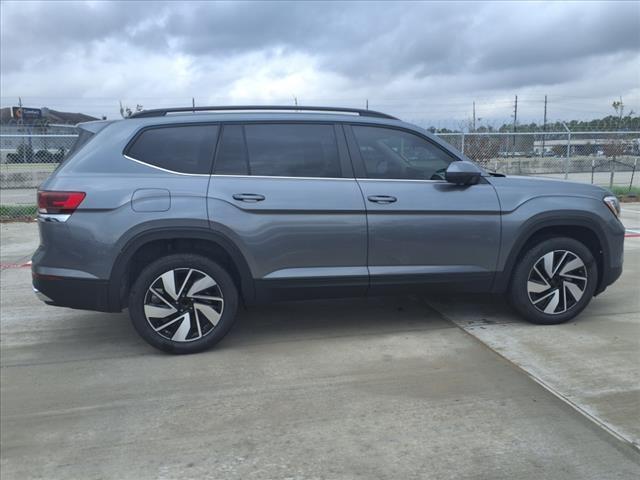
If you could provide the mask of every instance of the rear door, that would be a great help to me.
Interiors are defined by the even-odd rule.
[[[346,128],[357,177],[363,193],[367,211],[368,229],[369,268],[372,294],[380,287],[385,289],[393,285],[435,285],[457,286],[475,290],[489,290],[493,278],[500,241],[500,210],[497,195],[493,187],[485,181],[473,186],[457,186],[444,181],[444,173],[449,163],[458,160],[452,154],[425,137],[404,129],[365,125],[354,125]]]
[[[309,297],[315,295],[363,294],[369,281],[366,263],[366,220],[364,202],[352,170],[343,133],[332,123],[271,123],[231,123],[223,125],[208,193],[208,211],[211,228],[223,233],[235,243],[244,255],[255,280],[258,299]]]

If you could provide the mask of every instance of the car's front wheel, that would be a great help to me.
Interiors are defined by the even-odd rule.
[[[539,324],[556,324],[566,322],[580,313],[590,301],[596,288],[598,277],[597,264],[591,252],[585,245],[574,239],[565,237],[553,237],[536,244],[527,251],[516,266],[511,282],[509,295],[511,303],[518,312],[531,322]]]
[[[237,289],[231,277],[223,267],[203,256],[187,254],[174,254],[162,258],[150,264],[143,269],[132,286],[129,299],[129,309],[132,322],[137,331],[148,343],[157,348],[170,353],[195,353],[209,348],[221,340],[233,325],[238,303]]]

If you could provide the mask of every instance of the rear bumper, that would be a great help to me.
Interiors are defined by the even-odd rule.
[[[108,282],[103,280],[83,279],[49,275],[43,275],[32,272],[32,278],[33,290],[37,297],[42,301],[50,305],[79,309],[109,312],[114,310],[109,307],[108,296]]]

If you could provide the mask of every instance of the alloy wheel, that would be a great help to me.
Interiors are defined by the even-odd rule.
[[[545,254],[535,262],[528,276],[527,289],[529,299],[536,309],[548,315],[556,315],[564,313],[575,306],[580,300],[584,294],[588,280],[587,269],[582,259],[571,251],[565,250],[555,250]]]
[[[144,299],[144,313],[147,321],[154,331],[166,339],[177,342],[188,342],[197,340],[209,334],[214,330],[221,318],[224,307],[223,295],[219,286],[213,278],[205,273],[196,269],[188,268],[178,268],[166,272],[156,278],[148,289]]]

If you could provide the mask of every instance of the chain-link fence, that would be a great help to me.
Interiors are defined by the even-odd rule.
[[[640,186],[640,180],[636,170],[640,153],[640,131],[628,132],[562,132],[529,132],[507,133],[498,132],[442,133],[439,136],[488,169],[505,174],[554,177],[601,185],[622,191]],[[4,126],[0,135],[0,219],[15,218],[29,218],[35,216],[36,189],[65,157],[77,138],[77,130],[72,127],[61,127],[52,130],[50,126],[46,133],[36,133],[20,128],[9,130]]]
[[[510,175],[524,175],[553,177],[601,185],[609,188],[638,186],[638,178],[635,173],[640,155],[640,132],[555,132],[551,133],[533,132],[510,133],[496,132],[485,132],[481,133],[443,133],[438,135],[474,160],[490,170]]]
[[[62,127],[56,128],[48,128],[46,133],[33,133],[23,127],[3,127],[0,136],[0,220],[34,218],[36,213],[36,189],[51,173],[69,152],[77,137],[77,129],[73,127]]]

